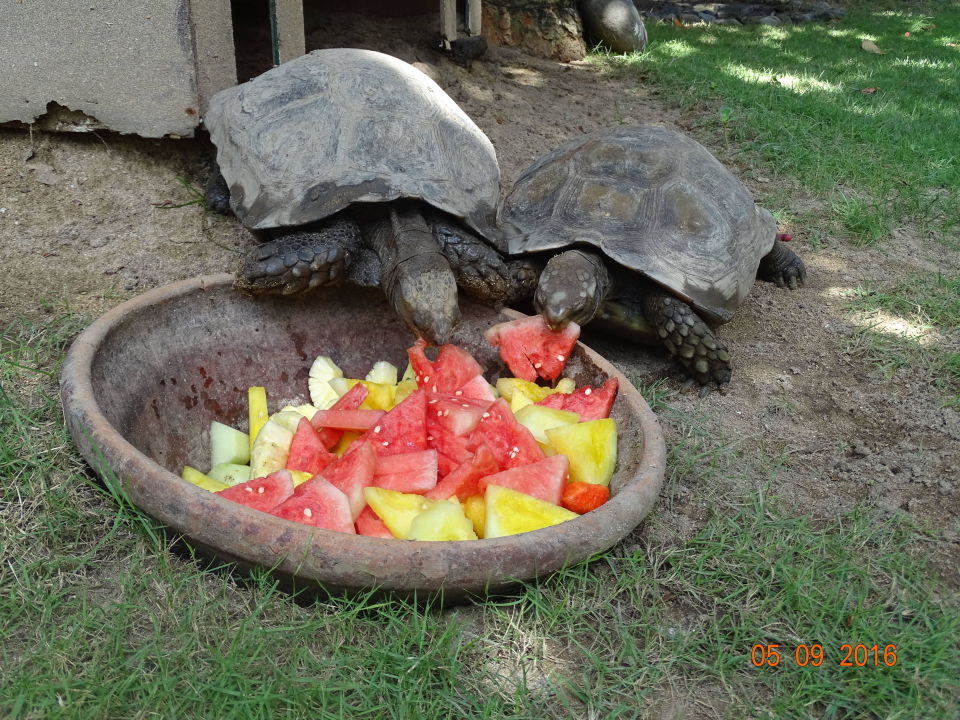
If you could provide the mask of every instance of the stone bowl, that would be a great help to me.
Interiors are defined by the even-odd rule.
[[[389,309],[380,290],[343,287],[301,298],[248,298],[231,289],[232,276],[223,274],[185,280],[153,290],[115,307],[78,336],[67,354],[59,384],[66,422],[80,452],[100,476],[120,486],[130,501],[202,552],[243,567],[263,566],[296,585],[317,584],[335,592],[377,588],[405,594],[443,592],[445,597],[502,592],[515,582],[531,579],[585,559],[615,544],[634,529],[654,505],[664,479],[665,450],[659,423],[644,400],[623,375],[590,349],[579,344],[566,369],[578,384],[596,384],[613,375],[620,380],[620,392],[613,411],[619,434],[619,457],[610,500],[599,509],[560,525],[506,538],[459,542],[423,542],[380,539],[321,530],[253,510],[186,483],[178,475],[185,464],[207,469],[210,422],[214,419],[247,431],[247,386],[265,385],[271,412],[284,404],[308,402],[307,372],[318,354],[332,355],[350,378],[364,375],[375,360],[386,359],[403,368],[412,336]],[[482,331],[493,323],[520,316],[464,302],[463,319],[452,340],[472,352],[492,380],[505,370],[496,352],[483,341]]]

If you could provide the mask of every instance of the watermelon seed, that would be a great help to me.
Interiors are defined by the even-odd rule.
[[[489,412],[485,412],[482,414],[482,418],[488,418],[490,417],[490,413]]]
[[[537,369],[543,368],[542,367],[542,363],[538,363],[540,362],[534,364],[534,368]]]
[[[465,403],[463,403],[462,406],[464,408],[469,408],[470,406],[469,404]]]
[[[303,514],[307,517],[312,517],[312,511],[309,507],[305,507],[303,510]]]
[[[437,387],[435,384],[432,389],[433,392],[437,392]]]
[[[584,395],[587,396],[591,394],[592,393],[592,389],[590,388],[586,388],[584,392]]]
[[[381,427],[382,426],[378,425],[374,427],[373,432],[376,434],[381,432]]]
[[[428,441],[434,441],[434,437],[432,435],[428,435],[427,438]]]
[[[428,404],[434,404],[438,402],[438,400],[437,399],[433,399],[429,401],[428,400]]]
[[[556,357],[557,361],[560,362],[564,362],[565,358],[565,356],[561,354],[558,354]]]
[[[442,410],[438,410],[436,413],[437,417],[441,417],[443,416],[443,412]]]
[[[423,378],[423,382],[425,383],[429,382],[430,378],[430,376],[424,376]]]
[[[455,393],[456,396],[462,396],[462,394],[463,394],[461,390],[457,390]]]
[[[265,488],[263,486],[259,486],[257,490],[258,494],[262,494],[265,492]]]
[[[383,447],[385,447],[389,446],[389,442],[387,441],[383,441],[382,444]]]
[[[252,493],[253,491],[251,487],[247,487],[246,486],[245,491]]]
[[[448,416],[449,414],[449,409],[442,410],[443,416]]]

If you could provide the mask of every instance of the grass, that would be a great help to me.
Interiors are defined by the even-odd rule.
[[[0,468],[4,479],[0,513],[0,716],[8,718],[447,718],[616,718],[696,706],[709,717],[944,718],[957,710],[960,618],[955,601],[931,585],[921,559],[929,536],[899,519],[865,511],[816,522],[760,492],[745,500],[718,501],[698,532],[686,542],[635,535],[604,556],[519,588],[516,594],[450,610],[375,597],[292,596],[279,590],[267,570],[248,576],[197,562],[184,543],[167,541],[151,520],[115,499],[88,471],[72,449],[61,420],[55,385],[61,353],[83,318],[55,311],[44,322],[19,321],[5,327],[0,345]],[[706,419],[677,410],[663,387],[646,388],[671,433],[671,474],[690,489],[720,484],[753,456],[716,435]],[[897,665],[839,668],[843,643],[897,645]],[[755,667],[749,662],[753,645],[779,643],[784,657],[778,668]],[[820,668],[796,666],[792,648],[798,643],[823,645],[826,660]]]
[[[595,60],[637,77],[662,97],[698,114],[701,132],[714,141],[719,134],[726,141],[726,158],[748,167],[747,174],[770,190],[762,200],[785,220],[808,227],[811,235],[845,237],[855,244],[876,244],[904,224],[938,233],[946,243],[957,244],[953,231],[960,223],[960,82],[960,4],[948,3],[864,3],[841,23],[746,28],[698,25],[679,28],[661,23],[649,24],[650,45],[647,52],[625,56],[594,55]],[[828,212],[817,209],[804,214],[791,210],[789,200],[795,186],[803,186]],[[861,49],[862,40],[872,41],[887,54],[872,54]]]
[[[945,276],[938,273],[914,274],[887,287],[859,286],[851,291],[848,307],[859,318],[862,329],[855,337],[850,350],[866,355],[879,369],[884,377],[891,378],[902,368],[908,367],[923,374],[925,380],[938,386],[945,394],[945,405],[960,407],[960,275]]]

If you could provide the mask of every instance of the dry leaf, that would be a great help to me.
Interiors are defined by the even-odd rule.
[[[866,87],[868,88],[864,88],[861,92],[864,94],[872,94],[876,93],[879,89],[878,87]]]
[[[861,44],[862,49],[868,52],[875,54],[886,54],[886,52],[881,50],[873,41],[869,40],[863,40]]]

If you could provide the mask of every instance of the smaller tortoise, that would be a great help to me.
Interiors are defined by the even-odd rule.
[[[347,279],[361,285],[380,285],[402,320],[415,332],[436,344],[443,343],[459,318],[457,287],[488,301],[510,300],[515,291],[529,292],[536,279],[524,263],[508,264],[478,236],[495,231],[495,212],[499,196],[499,169],[492,144],[473,122],[433,80],[409,64],[385,54],[359,49],[326,49],[290,61],[239,86],[222,91],[213,97],[204,122],[217,149],[217,168],[208,184],[207,201],[216,211],[228,208],[263,242],[248,254],[237,273],[236,287],[251,294],[295,294]]]
[[[745,186],[699,143],[681,133],[662,127],[639,125],[604,129],[572,140],[538,160],[523,172],[501,207],[500,220],[508,254],[546,258],[534,296],[534,305],[552,327],[592,322],[627,338],[662,343],[693,377],[702,384],[728,384],[731,374],[730,353],[711,328],[729,321],[757,278],[793,289],[803,285],[806,275],[804,264],[777,236],[775,221],[768,211],[756,206]]]

